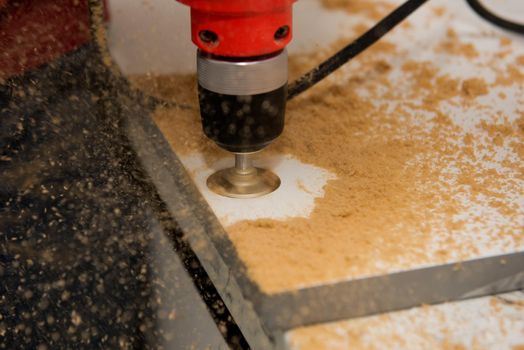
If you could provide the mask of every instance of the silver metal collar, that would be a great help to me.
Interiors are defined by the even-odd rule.
[[[199,51],[197,54],[197,68],[199,84],[204,88],[213,92],[230,95],[254,95],[272,91],[285,85],[288,79],[288,60],[287,51],[283,50],[282,52],[275,56],[263,60],[255,61],[236,62],[221,60],[204,56]]]

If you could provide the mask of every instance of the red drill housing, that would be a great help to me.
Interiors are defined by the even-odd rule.
[[[191,7],[191,18],[192,40],[200,50],[217,56],[234,57],[255,57],[275,53],[285,48],[292,38],[292,4],[297,0],[178,0]]]

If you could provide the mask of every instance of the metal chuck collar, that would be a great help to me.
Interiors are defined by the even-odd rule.
[[[209,188],[220,195],[237,198],[252,198],[272,192],[280,186],[280,179],[268,170],[252,167],[250,154],[261,150],[279,136],[283,132],[287,91],[287,52],[283,50],[275,55],[239,60],[212,56],[199,51],[197,59],[201,121],[205,135],[229,152],[235,153],[235,167],[221,170],[212,175],[207,182]]]

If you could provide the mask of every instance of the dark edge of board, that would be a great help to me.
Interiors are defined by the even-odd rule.
[[[208,274],[216,288],[251,347],[255,349],[269,349],[274,347],[275,340],[265,328],[260,319],[256,307],[264,296],[257,287],[247,276],[247,272],[245,267],[238,257],[232,243],[207,203],[200,194],[180,161],[173,152],[156,125],[148,115],[141,117],[129,114],[127,122],[127,134],[140,161],[156,188],[158,193],[176,222],[184,233],[186,239]]]

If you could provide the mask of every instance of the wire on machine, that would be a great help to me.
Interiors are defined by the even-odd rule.
[[[496,15],[489,10],[484,6],[483,6],[479,0],[466,0],[470,7],[481,17],[491,23],[501,28],[520,34],[524,34],[524,25],[519,23],[512,22]]]
[[[288,92],[288,101],[313,86],[372,45],[380,39],[399,24],[428,0],[408,0],[403,4],[392,12],[361,36],[329,58],[318,66],[289,85]],[[481,4],[479,0],[466,0],[470,7],[480,16],[489,22],[504,29],[512,31],[520,34],[524,34],[524,25],[507,20],[494,14]]]
[[[360,37],[342,49],[318,66],[289,85],[288,92],[288,100],[289,100],[311,87],[352,59],[376,42],[399,24],[428,0],[408,0],[384,18]]]

